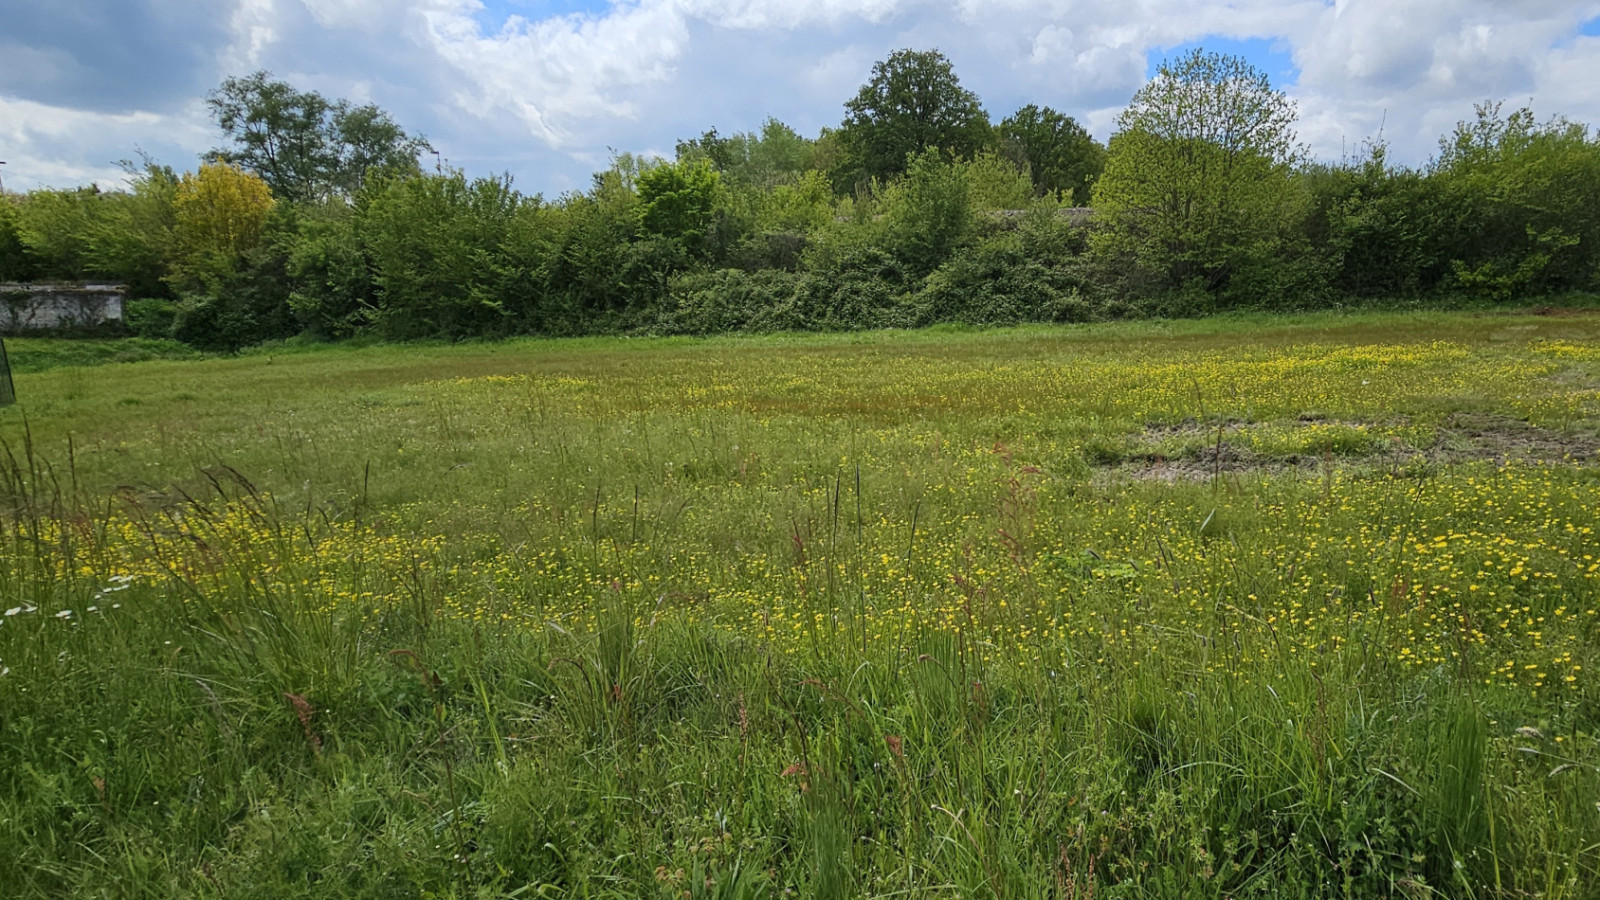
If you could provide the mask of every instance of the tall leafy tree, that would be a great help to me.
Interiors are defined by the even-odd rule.
[[[998,128],[1003,150],[1008,157],[1028,167],[1035,190],[1040,195],[1058,195],[1078,206],[1089,205],[1093,186],[1105,166],[1105,149],[1074,119],[1051,108],[1028,104],[1003,121]]]
[[[341,195],[349,196],[361,188],[371,170],[405,173],[417,172],[419,154],[431,148],[424,137],[410,135],[385,112],[374,105],[353,105],[344,100],[331,101],[314,91],[302,91],[262,70],[247,76],[229,78],[207,96],[207,105],[229,144],[212,152],[212,158],[258,174],[278,198],[296,202]]]
[[[234,166],[214,163],[202,165],[196,173],[186,173],[176,185],[172,202],[173,217],[171,278],[181,291],[213,290],[218,281],[237,270],[245,254],[259,243],[274,202],[267,184],[259,177]]]
[[[1448,235],[1447,251],[1453,285],[1497,299],[1507,299],[1519,293],[1593,289],[1600,284],[1600,170],[1600,141],[1583,125],[1558,117],[1539,124],[1530,108],[1522,108],[1503,115],[1501,103],[1478,105],[1475,120],[1459,123],[1452,135],[1444,139],[1429,179],[1437,183],[1440,211],[1437,228]]]
[[[702,160],[657,165],[641,173],[638,179],[641,225],[646,234],[681,242],[690,255],[704,252],[720,187],[720,176],[708,162]]]
[[[0,282],[31,280],[37,266],[24,244],[21,232],[21,198],[5,193],[0,193]]]
[[[919,51],[902,49],[874,65],[870,79],[845,106],[847,114],[839,133],[846,149],[842,180],[889,177],[906,171],[909,156],[927,150],[938,150],[948,159],[971,157],[992,143],[993,128],[977,96],[961,85],[949,60],[937,50]]]
[[[1268,77],[1242,58],[1197,50],[1164,64],[1121,114],[1093,200],[1104,226],[1094,237],[1099,250],[1129,257],[1164,286],[1220,290],[1241,269],[1279,252],[1297,210],[1290,173],[1301,152],[1295,133],[1296,106],[1285,94],[1271,87]]]
[[[378,331],[392,338],[457,337],[495,333],[506,329],[506,309],[495,288],[503,245],[512,219],[526,200],[513,189],[508,178],[467,179],[460,171],[389,180],[371,190],[361,214],[360,231],[368,249],[377,305],[369,314]]]

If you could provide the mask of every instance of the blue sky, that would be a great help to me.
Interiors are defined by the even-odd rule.
[[[472,175],[510,172],[523,189],[551,194],[584,186],[613,150],[670,153],[676,140],[715,127],[724,132],[756,128],[770,114],[809,135],[840,122],[843,103],[867,77],[874,61],[901,47],[941,49],[996,120],[1028,102],[1055,106],[1106,139],[1120,110],[1161,60],[1196,46],[1244,55],[1299,104],[1301,137],[1314,154],[1331,159],[1382,129],[1396,160],[1425,163],[1442,135],[1486,98],[1533,104],[1536,113],[1600,123],[1600,0],[1123,0],[1114,4],[1082,0],[215,0],[0,0],[0,154],[8,188],[117,181],[115,162],[142,150],[177,168],[190,168],[219,139],[202,103],[205,93],[227,76],[264,68],[299,86],[382,106]]]
[[[1267,73],[1274,88],[1285,89],[1295,84],[1300,72],[1293,60],[1291,48],[1286,40],[1271,38],[1256,38],[1240,39],[1215,35],[1207,35],[1200,38],[1165,47],[1152,48],[1147,55],[1146,77],[1152,77],[1161,61],[1177,58],[1195,49],[1199,49],[1243,57],[1259,70]]]

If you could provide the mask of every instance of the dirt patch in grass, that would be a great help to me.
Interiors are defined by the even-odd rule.
[[[1558,430],[1540,427],[1507,416],[1463,413],[1451,417],[1439,427],[1434,445],[1424,451],[1442,462],[1465,460],[1560,462],[1564,461],[1595,462],[1600,454],[1600,437],[1591,429]]]
[[[1600,315],[1600,307],[1558,307],[1542,306],[1528,310],[1529,314],[1537,316],[1563,318]]]
[[[1421,463],[1432,465],[1468,462],[1528,462],[1600,464],[1600,436],[1591,429],[1558,430],[1537,426],[1509,416],[1458,412],[1435,427],[1431,444],[1416,446],[1396,436],[1375,441],[1370,449],[1353,452],[1262,454],[1229,438],[1250,424],[1226,421],[1221,427],[1191,421],[1146,426],[1143,444],[1175,440],[1196,442],[1189,447],[1168,456],[1155,449],[1135,449],[1120,460],[1105,462],[1100,468],[1100,478],[1124,478],[1171,483],[1205,481],[1231,475],[1249,474],[1318,473],[1330,465],[1395,470]],[[1287,423],[1291,428],[1333,424],[1356,427],[1367,423],[1332,421],[1313,416]],[[1390,425],[1409,424],[1400,420]]]

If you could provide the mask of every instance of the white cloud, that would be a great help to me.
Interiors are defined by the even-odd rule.
[[[278,12],[275,0],[237,0],[237,4],[229,20],[229,29],[232,39],[219,55],[223,70],[233,72],[243,72],[259,66],[268,48],[279,39],[277,27]]]
[[[127,175],[116,162],[134,158],[141,149],[167,162],[187,162],[174,157],[196,154],[212,141],[198,102],[180,115],[139,112],[109,114],[54,106],[0,97],[0,143],[8,164],[0,174],[9,190],[27,190],[35,187],[98,184],[107,189],[121,184]]]
[[[533,133],[554,148],[570,146],[570,125],[581,120],[634,117],[638,111],[626,89],[669,78],[672,64],[687,43],[687,25],[669,2],[626,7],[604,17],[566,16],[532,22],[514,16],[496,33],[484,34],[472,13],[477,3],[461,3],[424,12],[425,35],[433,50],[466,77],[470,88],[455,95],[460,104],[483,118],[506,111],[522,118]]]
[[[1578,25],[1600,15],[1598,0],[1126,0],[1120,4],[1070,0],[606,0],[589,12],[532,18],[542,4],[519,2],[517,16],[468,0],[229,0],[210,69],[168,79],[177,95],[164,115],[117,109],[96,117],[26,81],[0,88],[0,156],[23,161],[37,183],[105,176],[104,160],[130,155],[135,145],[169,147],[179,165],[214,143],[193,87],[261,67],[324,93],[377,102],[474,173],[512,170],[525,188],[552,190],[584,184],[588,170],[612,148],[669,148],[675,140],[715,125],[725,131],[755,127],[770,113],[808,132],[840,121],[843,101],[867,78],[872,62],[900,47],[940,47],[997,119],[1026,101],[1048,104],[1078,117],[1103,137],[1144,77],[1149,54],[1208,37],[1270,40],[1290,52],[1300,74],[1290,90],[1302,109],[1302,136],[1320,156],[1331,157],[1382,127],[1398,159],[1421,163],[1441,135],[1485,98],[1534,103],[1542,116],[1557,112],[1600,123],[1600,39],[1577,37]],[[62,59],[58,44],[12,36],[42,59]],[[166,7],[211,8],[197,0],[160,0]]]

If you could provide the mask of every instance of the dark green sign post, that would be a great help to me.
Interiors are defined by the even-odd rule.
[[[7,406],[15,403],[16,397],[9,362],[4,343],[3,338],[0,338],[0,406]]]

